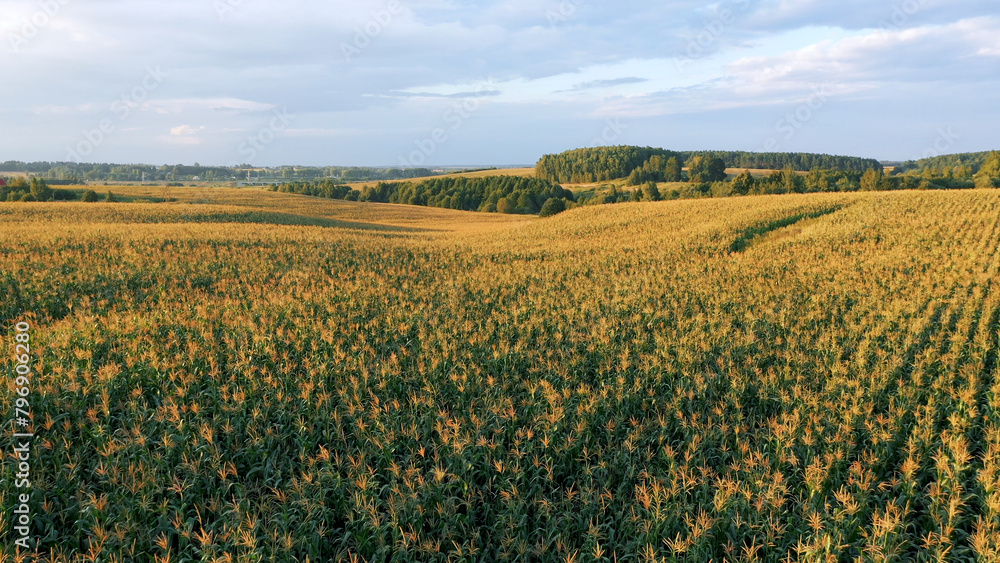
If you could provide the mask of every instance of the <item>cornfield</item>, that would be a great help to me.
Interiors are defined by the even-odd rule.
[[[1000,315],[1000,194],[990,191],[771,196],[589,207],[541,220],[314,200],[299,196],[261,193],[260,209],[245,201],[192,204],[0,204],[0,286],[5,374],[13,373],[14,325],[27,319],[33,325],[33,551],[17,550],[10,538],[15,458],[9,430],[0,439],[5,461],[0,492],[0,559],[51,561],[316,561],[1000,561],[1000,385],[997,362]],[[15,401],[12,383],[2,387],[5,414]]]

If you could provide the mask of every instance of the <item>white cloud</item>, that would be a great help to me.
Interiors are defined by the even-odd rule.
[[[819,84],[837,85],[851,89],[867,90],[882,82],[901,82],[920,83],[933,82],[952,77],[964,81],[997,80],[997,75],[981,57],[1000,49],[1000,18],[984,17],[947,24],[896,30],[878,30],[836,41],[825,41],[773,57],[744,57],[727,66],[728,73],[743,92],[762,95],[800,89]]]
[[[362,134],[362,130],[350,128],[304,128],[302,129],[288,129],[282,132],[282,135],[292,137],[343,137]]]
[[[206,130],[208,128],[205,126],[201,126],[196,128],[189,125],[183,125],[177,127],[171,128],[170,133],[175,136],[191,136]]]
[[[233,98],[189,98],[183,99],[152,100],[143,104],[144,108],[163,114],[176,114],[197,111],[206,111],[240,113],[262,112],[274,109],[276,105]]]
[[[285,132],[262,157],[279,163],[284,154],[301,162],[386,164],[442,122],[442,113],[463,100],[447,98],[476,91],[476,82],[492,76],[499,94],[489,96],[433,158],[528,163],[539,149],[560,150],[588,144],[594,135],[586,120],[622,115],[650,121],[703,113],[707,144],[724,148],[747,127],[733,112],[793,104],[809,96],[812,85],[826,85],[838,101],[863,101],[874,109],[868,119],[886,129],[900,126],[888,117],[905,94],[912,120],[922,123],[945,109],[938,101],[946,89],[954,100],[951,121],[978,124],[981,138],[991,138],[982,109],[993,107],[1000,39],[995,0],[752,0],[579,2],[561,21],[548,18],[566,0],[410,0],[368,40],[367,46],[348,64],[339,47],[377,19],[387,0],[288,0],[282,3],[245,1],[220,19],[210,0],[71,1],[17,53],[0,55],[0,76],[8,77],[0,103],[6,135],[0,138],[0,153],[24,160],[62,159],[65,146],[105,118],[116,120],[122,115],[109,106],[140,84],[148,66],[162,66],[168,77],[140,102],[93,158],[136,161],[227,160],[245,136],[266,126],[272,109],[285,108],[296,115],[296,129]],[[0,48],[39,7],[36,0],[0,0]],[[735,13],[684,66],[675,61],[727,8]],[[673,133],[664,125],[637,142],[659,145]],[[825,134],[832,142],[854,136],[834,123]]]

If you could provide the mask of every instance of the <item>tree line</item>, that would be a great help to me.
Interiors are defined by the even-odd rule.
[[[880,165],[863,171],[816,168],[804,174],[790,164],[783,169],[759,177],[746,170],[730,178],[726,171],[728,164],[718,156],[694,155],[687,162],[689,168],[686,173],[680,167],[680,156],[653,154],[633,170],[625,184],[637,188],[629,190],[612,183],[578,195],[546,179],[505,176],[476,178],[446,177],[417,182],[383,182],[358,190],[331,180],[312,182],[291,182],[273,187],[275,191],[344,200],[418,205],[470,211],[550,215],[579,206],[689,198],[836,192],[881,191],[912,189],[963,189],[977,187],[1000,187],[1000,151],[987,155],[976,174],[969,169],[964,177],[951,170],[940,172],[927,168],[921,173],[885,173]],[[639,151],[636,157],[641,158],[646,153]]]
[[[293,182],[275,186],[274,191],[354,201],[403,204],[471,211],[517,214],[540,214],[548,203],[549,212],[560,208],[564,209],[576,202],[572,192],[546,180],[511,176],[491,176],[476,178],[454,177],[436,178],[419,182],[383,182],[358,190],[328,180],[320,182]]]
[[[237,181],[246,179],[248,171],[254,179],[283,180],[315,180],[327,178],[346,182],[369,181],[391,181],[433,176],[442,173],[426,168],[386,168],[329,166],[325,167],[284,166],[263,168],[245,164],[234,166],[204,166],[198,163],[193,165],[167,164],[159,166],[144,164],[85,163],[67,162],[25,162],[12,160],[0,163],[0,170],[35,175],[43,178],[50,184],[79,184],[108,181],[121,182],[166,182],[202,180],[211,181]]]
[[[895,167],[895,172],[902,173],[922,174],[927,171],[934,173],[942,173],[947,170],[951,170],[965,176],[967,172],[976,173],[985,162],[991,153],[987,151],[974,153],[962,153],[930,157],[914,161],[907,161]]]
[[[571,150],[560,154],[543,156],[536,165],[536,177],[559,183],[595,183],[630,177],[634,172],[639,171],[638,176],[631,178],[633,186],[649,181],[682,181],[678,168],[691,168],[701,160],[712,162],[723,161],[730,167],[750,169],[768,169],[781,170],[790,167],[797,171],[808,171],[816,169],[826,169],[862,173],[869,169],[881,169],[881,164],[875,159],[804,153],[759,153],[736,151],[695,151],[677,152],[659,148],[627,146],[614,146]]]
[[[915,162],[909,162],[895,168],[890,175],[886,175],[882,181],[900,184],[921,189],[957,189],[980,188],[1000,188],[1000,150],[981,153],[970,153],[931,158]]]
[[[882,164],[875,159],[824,154],[802,153],[760,153],[741,151],[697,151],[680,153],[686,161],[695,156],[699,156],[724,160],[730,168],[774,170],[783,170],[788,167],[792,167],[795,171],[806,172],[818,169],[863,173],[870,169],[882,169]]]

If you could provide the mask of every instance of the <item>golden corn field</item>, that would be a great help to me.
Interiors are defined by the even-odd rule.
[[[33,552],[18,551],[11,540],[15,456],[10,431],[4,432],[0,560],[15,561],[18,553],[51,562],[602,561],[1000,561],[1000,380],[997,363],[1000,310],[1000,192],[908,192],[769,196],[586,207],[543,220],[412,207],[352,203],[273,193],[219,190],[215,200],[164,204],[0,204],[0,302],[5,374],[13,373],[14,323],[32,322]],[[3,376],[4,421],[14,409],[13,376]]]

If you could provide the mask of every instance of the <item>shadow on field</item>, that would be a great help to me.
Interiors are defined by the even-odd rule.
[[[753,225],[743,230],[730,246],[730,253],[740,253],[751,247],[754,243],[773,232],[796,224],[805,220],[816,219],[839,211],[844,206],[836,205],[830,207],[796,214],[769,222],[764,222]]]
[[[154,209],[116,204],[91,208],[82,213],[80,206],[39,207],[35,204],[14,204],[0,209],[0,222],[56,222],[62,224],[82,223],[95,224],[211,224],[230,223],[335,228],[397,233],[427,232],[429,229],[381,224],[262,210],[245,210],[236,209],[206,210]]]
[[[311,217],[286,213],[262,211],[206,213],[183,214],[172,217],[164,217],[164,221],[158,221],[155,216],[150,217],[148,222],[215,223],[238,223],[301,226],[311,226],[365,230],[388,232],[425,232],[425,229],[378,224],[317,217]]]

